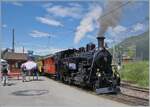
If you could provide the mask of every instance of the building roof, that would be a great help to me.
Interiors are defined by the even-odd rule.
[[[45,56],[44,55],[43,59],[46,59],[54,56],[54,54],[49,54]]]
[[[28,58],[27,54],[23,53],[15,53],[11,52],[7,52],[3,54],[3,59],[8,60],[27,60]]]

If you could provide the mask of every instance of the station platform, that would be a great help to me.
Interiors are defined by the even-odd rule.
[[[0,85],[0,107],[45,107],[128,107],[128,105],[127,105],[113,101],[112,100],[97,96],[89,93],[83,90],[78,89],[73,87],[54,80],[50,79],[46,77],[41,76],[40,78],[39,76],[39,80],[32,80],[32,77],[30,78],[31,80],[26,82],[22,82],[22,80],[15,78],[10,78],[9,81],[8,86],[4,86]]]

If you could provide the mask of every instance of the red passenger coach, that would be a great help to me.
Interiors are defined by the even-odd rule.
[[[43,67],[44,73],[49,74],[53,76],[57,75],[56,74],[56,70],[54,57],[50,55],[51,56],[46,56],[43,60]]]

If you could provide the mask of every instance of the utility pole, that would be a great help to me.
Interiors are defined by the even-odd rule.
[[[113,42],[114,40],[113,47],[113,62],[116,66],[116,55],[115,44],[116,40],[115,42],[115,37],[114,39]]]
[[[13,32],[11,33],[13,33],[12,37],[13,35],[12,40],[12,52],[15,52],[14,43],[15,45],[14,41],[15,41],[14,29],[13,27]]]

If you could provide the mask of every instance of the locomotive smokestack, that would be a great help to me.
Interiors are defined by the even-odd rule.
[[[105,37],[101,36],[102,37],[97,37],[98,43],[98,49],[101,49],[99,48],[103,49],[104,47],[104,41]]]

